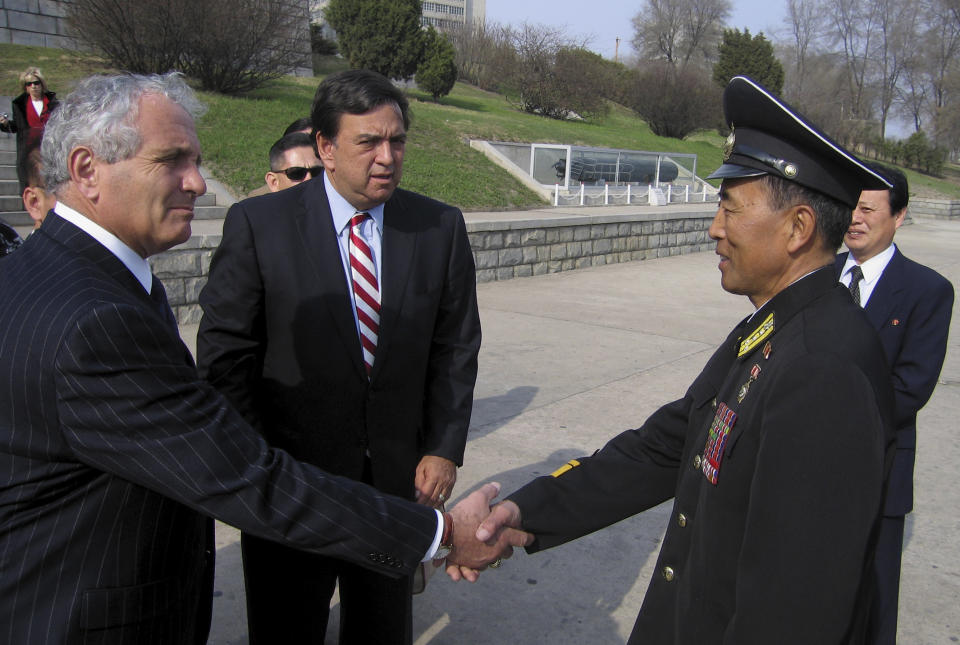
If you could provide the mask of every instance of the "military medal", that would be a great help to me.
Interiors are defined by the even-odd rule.
[[[772,347],[770,341],[767,341],[762,350],[763,356],[765,360],[769,359],[770,353],[771,355]]]
[[[742,402],[748,392],[751,385],[757,378],[761,370],[758,364],[754,364],[751,370],[749,379],[741,386],[737,397],[738,403]]]
[[[709,482],[713,485],[717,484],[720,469],[727,440],[730,432],[736,421],[737,415],[723,402],[717,404],[717,409],[709,431],[700,466],[703,473]]]

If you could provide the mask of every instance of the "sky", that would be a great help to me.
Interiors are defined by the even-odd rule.
[[[565,28],[568,34],[578,40],[591,38],[588,48],[610,59],[614,58],[617,49],[616,38],[620,37],[619,56],[622,61],[634,53],[630,42],[633,36],[632,18],[636,15],[644,4],[643,0],[529,0],[486,0],[486,20],[509,25],[518,25],[524,22]],[[762,31],[772,40],[776,31],[783,28],[782,23],[786,10],[786,0],[731,0],[733,9],[729,27],[747,28],[754,34]]]

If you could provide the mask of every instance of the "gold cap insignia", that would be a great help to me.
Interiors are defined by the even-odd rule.
[[[732,154],[735,145],[736,139],[733,125],[731,125],[731,131],[722,146],[723,162],[728,161]]]
[[[798,171],[797,167],[793,163],[789,163],[784,166],[783,173],[787,178],[793,178],[797,176]]]

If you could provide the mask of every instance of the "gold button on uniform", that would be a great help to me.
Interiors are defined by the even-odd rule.
[[[701,457],[698,453],[694,458],[693,463],[693,465],[695,469],[699,469],[702,462]]]
[[[678,524],[681,528],[685,527],[687,523],[687,519],[685,515],[681,513],[680,515],[679,513],[677,520]]]
[[[662,573],[666,581],[670,582],[674,580],[675,573],[672,567],[667,566],[663,568]]]

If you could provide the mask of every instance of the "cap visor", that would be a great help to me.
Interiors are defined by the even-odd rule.
[[[757,169],[730,163],[725,163],[707,177],[707,179],[742,178],[760,176],[768,173],[762,170]]]

